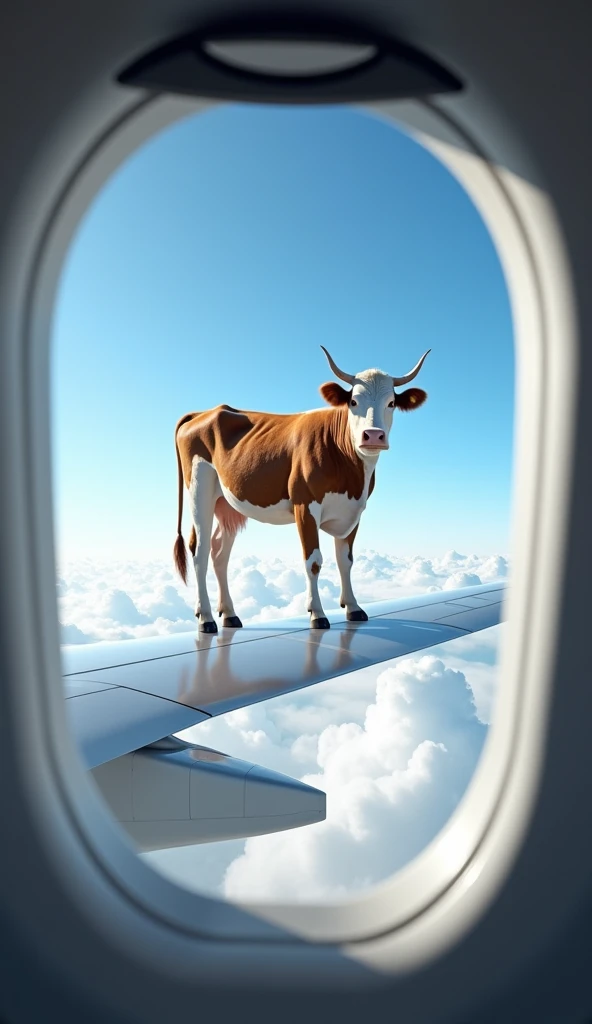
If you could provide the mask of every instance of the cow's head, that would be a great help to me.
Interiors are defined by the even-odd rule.
[[[376,459],[380,452],[389,448],[389,435],[395,408],[405,411],[411,411],[425,402],[427,395],[425,391],[415,388],[410,388],[398,394],[394,392],[395,387],[409,383],[418,374],[429,351],[424,354],[411,372],[402,377],[395,377],[374,368],[354,375],[344,373],[338,368],[325,348],[321,346],[335,375],[350,385],[351,390],[347,391],[335,382],[324,383],[319,390],[326,401],[335,406],[347,405],[352,441],[356,452],[364,459]]]

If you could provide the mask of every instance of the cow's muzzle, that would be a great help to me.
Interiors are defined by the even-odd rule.
[[[363,431],[362,439],[359,447],[364,450],[375,451],[384,450],[388,449],[388,442],[384,431],[377,428],[368,428]]]

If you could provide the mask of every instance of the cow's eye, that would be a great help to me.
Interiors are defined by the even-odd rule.
[[[353,407],[357,406],[357,404],[358,404],[356,400],[352,398],[350,402],[350,406]]]

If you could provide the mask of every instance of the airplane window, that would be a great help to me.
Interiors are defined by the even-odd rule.
[[[159,764],[189,755],[227,772],[220,789],[173,783],[163,798],[168,822],[209,800],[200,834],[174,829],[156,834],[136,792],[111,803],[139,852],[157,870],[195,891],[237,900],[337,901],[370,888],[410,862],[450,819],[476,769],[496,704],[497,656],[504,625],[491,625],[486,610],[509,574],[514,385],[513,323],[501,263],[472,200],[451,173],[408,133],[379,118],[348,108],[280,108],[224,105],[184,119],[149,140],[120,168],[93,202],[70,247],[60,283],[52,339],[53,476],[60,613],[67,698],[72,705],[112,689],[130,701],[124,731],[114,704],[103,723],[102,743],[126,734],[115,754],[88,761],[106,792],[113,764],[156,742]],[[307,468],[306,439],[314,428],[327,448],[317,413],[301,419],[281,457],[271,420],[258,420],[256,441],[237,462],[240,440],[254,427],[244,409],[289,416],[306,410],[334,409],[351,433],[340,435],[336,449],[350,462],[323,461],[314,482]],[[197,487],[183,493],[187,586],[175,570],[178,470],[174,426],[187,414],[229,405],[224,418],[185,426],[181,470],[203,475],[214,517],[207,518]],[[273,824],[266,819],[265,787],[279,786],[277,773],[327,795],[323,815]],[[299,473],[315,543],[296,525],[280,488],[288,451],[291,473]],[[333,536],[374,484],[353,543],[352,591]],[[252,785],[254,830],[224,834],[221,808]],[[198,544],[191,514],[201,519],[213,552],[198,594],[190,548]],[[135,696],[168,706],[167,728],[151,735]],[[350,464],[369,466],[361,500],[352,483]],[[398,383],[431,350],[413,381]],[[225,476],[213,479],[214,449]],[[222,618],[217,617],[218,583],[222,575]],[[172,734],[180,748],[161,745]],[[358,376],[379,366],[382,376]]]

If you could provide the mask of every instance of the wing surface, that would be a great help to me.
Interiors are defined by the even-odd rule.
[[[366,605],[369,622],[347,623],[342,610],[326,613],[332,625],[329,631],[310,630],[307,617],[257,624],[239,629],[223,629],[215,636],[191,632],[137,640],[62,647],[66,707],[73,733],[90,769],[148,745],[206,719],[372,665],[379,664],[500,623],[506,584],[496,583]]]

